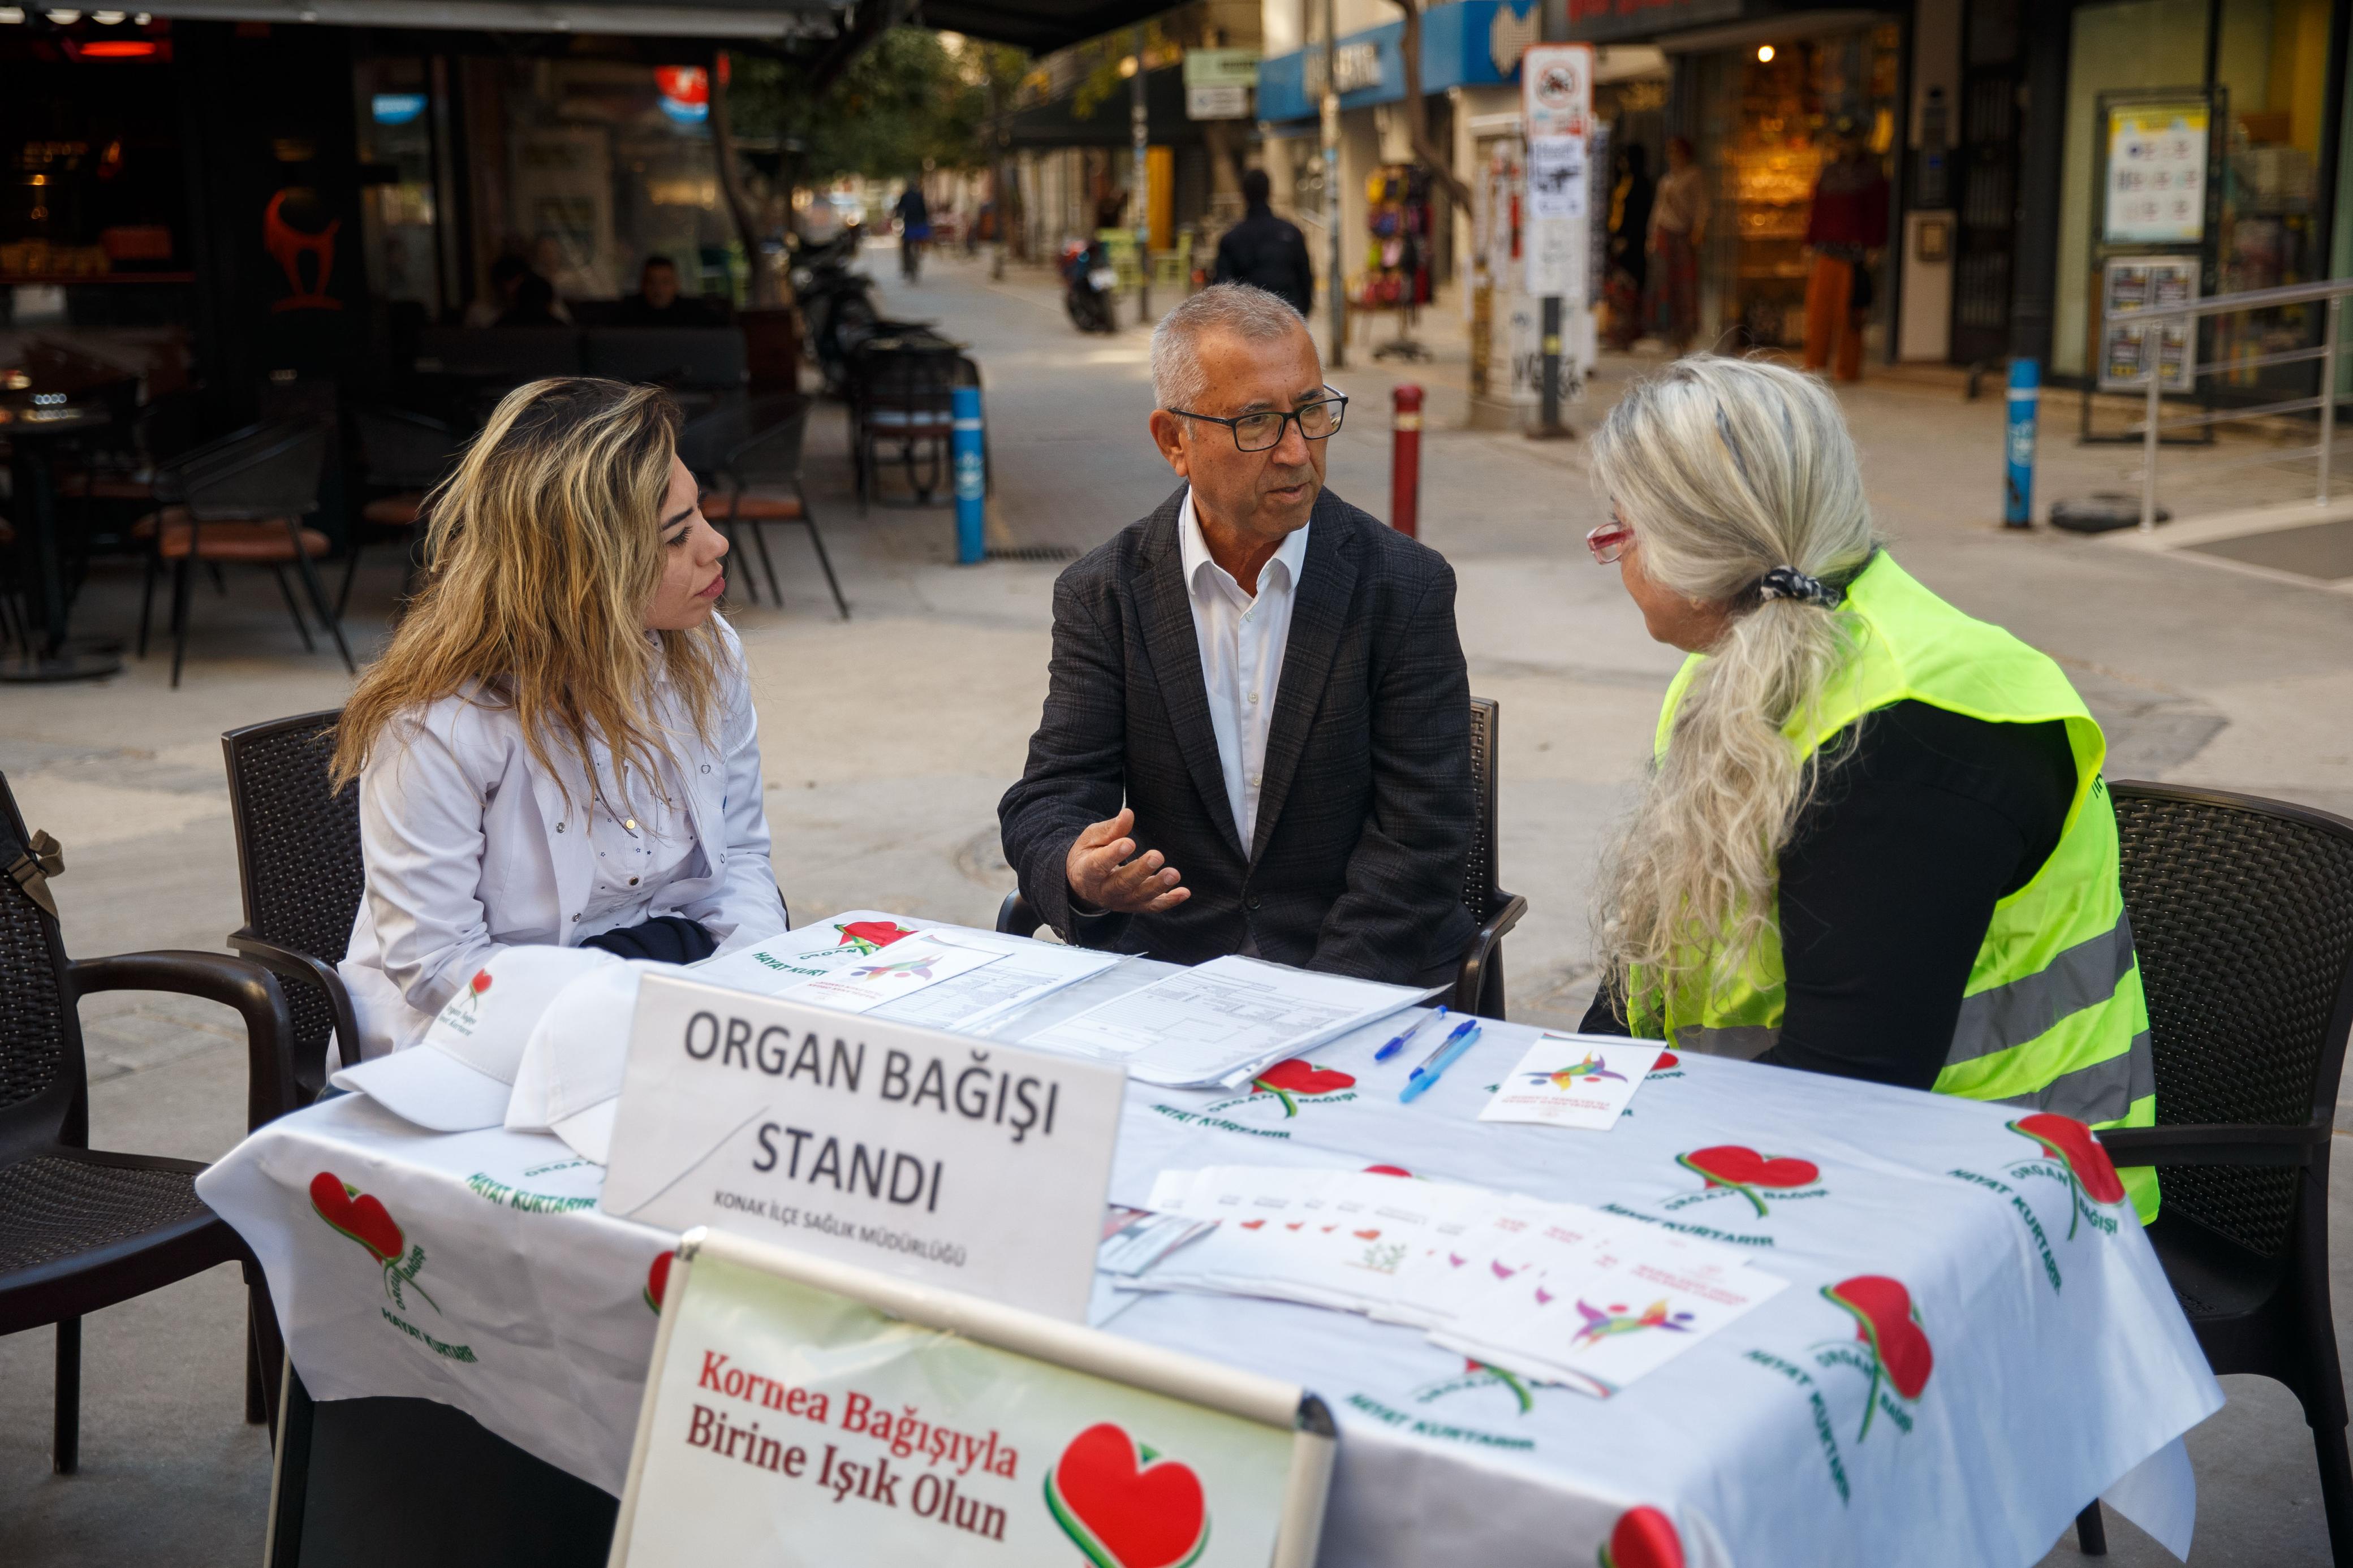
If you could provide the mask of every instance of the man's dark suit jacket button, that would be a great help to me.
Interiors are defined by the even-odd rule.
[[[1252,894],[1246,897],[1244,900],[1245,908],[1250,910],[1255,911],[1261,909],[1262,903],[1259,895]]]

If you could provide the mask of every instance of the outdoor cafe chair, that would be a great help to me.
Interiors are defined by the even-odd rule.
[[[159,475],[158,498],[168,504],[139,525],[152,543],[144,585],[137,650],[145,656],[154,587],[164,561],[174,563],[172,626],[174,640],[171,686],[177,688],[185,661],[193,564],[243,563],[269,567],[308,652],[316,647],[285,576],[285,566],[294,565],[314,612],[332,637],[349,672],[357,672],[338,618],[326,597],[313,563],[331,549],[326,536],[301,521],[318,510],[320,483],[328,450],[328,430],[313,423],[288,423],[251,428],[187,455]]]
[[[850,395],[851,437],[854,474],[862,516],[880,489],[882,447],[895,442],[898,462],[906,476],[913,497],[898,505],[928,506],[936,492],[952,489],[953,396],[955,388],[981,385],[979,368],[949,341],[924,330],[868,340],[854,354]],[[984,432],[984,470],[987,462]]]
[[[1497,880],[1497,750],[1501,707],[1495,699],[1471,699],[1471,746],[1474,798],[1473,837],[1465,868],[1462,900],[1479,927],[1459,963],[1451,1008],[1499,1020],[1505,1019],[1505,993],[1501,942],[1527,912],[1527,899],[1501,889]],[[1003,934],[1033,936],[1043,920],[1018,889],[1005,896],[995,928]]]
[[[343,1067],[360,1060],[353,1005],[335,967],[345,954],[364,885],[355,783],[332,790],[327,773],[341,710],[332,709],[235,728],[222,736],[239,869],[244,924],[227,938],[229,948],[274,973],[281,982],[292,1022],[292,1070],[305,1103],[320,1092],[331,1069],[325,1055],[332,1032]]]
[[[87,996],[122,989],[185,994],[228,1005],[245,1020],[248,1058],[248,1122],[254,1128],[295,1107],[290,1058],[291,1025],[285,996],[269,972],[244,958],[198,952],[149,952],[77,961],[66,957],[50,884],[64,869],[55,840],[27,833],[5,776],[0,774],[0,1335],[56,1325],[53,1468],[67,1475],[78,1469],[82,1317],[228,1262],[240,1264],[249,1297],[246,1418],[259,1423],[274,1414],[275,1373],[282,1348],[261,1271],[243,1242],[195,1194],[201,1162],[90,1149],[88,1072],[76,1006]]]
[[[849,619],[849,609],[802,483],[803,451],[810,405],[798,395],[780,395],[728,402],[686,423],[680,437],[680,456],[702,489],[702,504],[708,519],[736,545],[740,524],[748,528],[757,550],[772,602],[781,607],[782,600],[764,531],[770,522],[805,525],[841,619]],[[749,601],[757,604],[757,591],[747,557],[739,574]]]
[[[338,620],[345,614],[367,531],[386,542],[406,540],[420,521],[427,495],[454,467],[464,442],[457,431],[442,421],[404,408],[361,406],[352,412],[362,460],[361,483],[384,493],[364,503],[358,513],[359,524],[346,542],[345,566],[334,605]],[[415,569],[404,574],[403,598]]]
[[[2111,784],[2119,830],[2123,891],[2147,999],[2158,1125],[2097,1134],[2116,1163],[2158,1167],[2162,1211],[2147,1232],[2214,1373],[2268,1375],[2295,1392],[2312,1431],[2334,1560],[2353,1563],[2353,1472],[2348,1472],[2348,1413],[2330,1300],[2327,1206],[2330,1151],[2339,1079],[2353,1018],[2353,821],[2300,805],[2223,792],[2125,781]],[[2084,1551],[2101,1551],[2097,1501],[2078,1521]]]

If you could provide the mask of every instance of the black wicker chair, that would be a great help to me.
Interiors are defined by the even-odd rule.
[[[281,1346],[261,1272],[237,1236],[195,1195],[199,1162],[90,1150],[88,1073],[76,1008],[82,998],[106,991],[140,990],[195,995],[235,1008],[246,1021],[249,1058],[248,1123],[256,1127],[295,1107],[290,1060],[292,1026],[284,996],[268,971],[241,958],[197,952],[151,952],[71,962],[65,954],[48,879],[62,871],[54,842],[27,834],[4,775],[0,777],[0,1335],[54,1324],[57,1331],[53,1464],[60,1475],[78,1468],[81,1317],[227,1262],[240,1263],[250,1297],[247,1415],[257,1423],[273,1415]]]
[[[840,617],[849,619],[849,609],[802,484],[802,455],[810,406],[806,399],[793,395],[774,395],[727,403],[687,423],[680,437],[680,456],[703,489],[702,506],[710,521],[735,545],[741,526],[748,525],[773,603],[781,607],[781,596],[764,531],[770,522],[805,525]],[[752,603],[758,601],[748,557],[737,575]]]
[[[2296,1393],[2315,1437],[2322,1499],[2336,1562],[2353,1562],[2353,1473],[2348,1473],[2347,1407],[2330,1300],[2327,1247],[2328,1163],[2340,1073],[2353,1021],[2353,822],[2298,805],[2239,795],[2128,782],[2112,784],[2121,841],[2123,889],[2148,1002],[2159,1125],[2099,1134],[2116,1163],[2157,1165],[2162,1187],[2162,1213],[2147,1232],[2214,1372],[2274,1377]],[[2087,1552],[2101,1549],[2097,1502],[2079,1523]]]
[[[331,1030],[338,1043],[342,1066],[358,1062],[358,1033],[350,998],[334,967],[345,952],[364,886],[355,785],[332,792],[326,772],[340,710],[322,710],[239,728],[223,734],[223,742],[238,853],[245,924],[227,938],[230,948],[280,975],[293,1021],[293,1069],[306,1100],[320,1092],[329,1070],[324,1049]]]
[[[1461,961],[1451,1007],[1500,1020],[1505,1017],[1505,989],[1500,942],[1527,912],[1526,898],[1504,891],[1497,884],[1497,754],[1500,711],[1495,699],[1471,699],[1471,745],[1475,807],[1472,842],[1465,870],[1463,902],[1480,927]],[[1026,936],[1034,934],[1043,919],[1018,890],[1005,896],[995,928],[1000,932]]]

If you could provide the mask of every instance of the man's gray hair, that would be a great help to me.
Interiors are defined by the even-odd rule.
[[[1151,339],[1151,367],[1156,406],[1163,409],[1197,410],[1209,389],[1198,355],[1198,342],[1205,332],[1225,331],[1252,342],[1282,339],[1304,328],[1303,319],[1293,305],[1271,292],[1244,283],[1219,283],[1194,294],[1160,319]]]

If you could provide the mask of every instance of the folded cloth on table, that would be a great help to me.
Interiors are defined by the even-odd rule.
[[[501,1125],[526,1044],[557,994],[586,975],[623,966],[624,961],[606,952],[527,944],[506,948],[492,956],[447,1004],[415,1046],[339,1070],[330,1078],[334,1087],[366,1095],[411,1122],[436,1131],[466,1131]]]
[[[576,1152],[601,1164],[607,1162],[640,983],[648,973],[690,974],[681,965],[633,959],[596,970],[567,987],[543,1010],[524,1046],[502,1124],[512,1131],[552,1131]]]

